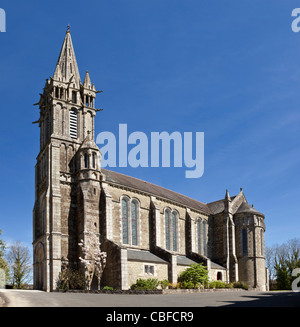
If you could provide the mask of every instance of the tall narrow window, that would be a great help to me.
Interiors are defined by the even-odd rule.
[[[96,166],[96,155],[94,152],[92,155],[92,167],[95,168]]]
[[[48,139],[50,137],[51,133],[51,129],[49,116],[47,116],[46,121],[46,138]]]
[[[172,230],[173,236],[172,234],[173,238],[172,238],[173,240],[173,251],[177,251],[177,216],[176,212],[173,212],[172,215]]]
[[[202,221],[199,219],[198,218],[197,225],[197,239],[198,253],[201,254],[201,243],[202,239],[201,235],[202,231]]]
[[[76,91],[72,91],[72,101],[73,103],[77,103],[77,92]]]
[[[264,246],[263,237],[263,229],[261,229],[260,232],[260,237],[261,251],[261,256],[265,255],[264,254],[264,248],[263,244]]]
[[[206,221],[203,221],[202,228],[203,226],[203,255],[206,256],[207,256],[207,227],[206,229],[207,225]]]
[[[165,233],[166,249],[169,250],[170,250],[170,214],[168,210],[166,210],[165,213]]]
[[[85,168],[89,168],[89,157],[87,153],[85,153],[84,156],[84,166]]]
[[[137,213],[138,215],[137,209],[137,205],[136,201],[132,201],[131,204],[131,225],[132,241],[132,245],[137,245]]]
[[[70,114],[70,137],[76,139],[77,137],[77,111],[73,109],[71,109]]]
[[[122,199],[122,232],[123,244],[128,244],[128,200],[126,199]]]
[[[248,244],[247,237],[247,231],[246,229],[242,229],[242,236],[241,234],[242,242],[242,254],[243,256],[247,256],[248,254],[248,249],[247,242]]]

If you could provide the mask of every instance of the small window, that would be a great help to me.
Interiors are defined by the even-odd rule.
[[[147,275],[154,275],[154,266],[152,265],[145,265],[144,268],[144,273]]]
[[[94,152],[92,155],[92,168],[95,168],[96,166],[96,155]]]
[[[77,103],[77,92],[76,91],[72,91],[72,101],[73,103]]]
[[[85,153],[84,156],[84,166],[85,168],[89,168],[89,159],[88,154]]]
[[[48,139],[50,137],[51,133],[51,128],[49,116],[47,116],[46,121],[46,138]]]

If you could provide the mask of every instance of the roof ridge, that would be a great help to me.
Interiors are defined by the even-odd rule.
[[[155,184],[152,183],[138,178],[126,175],[115,171],[109,170],[103,168],[102,170],[118,174],[128,178],[128,177],[132,179],[138,180],[138,181],[152,185],[155,187],[158,187],[167,191],[185,198],[196,202],[202,205],[207,206],[207,203],[205,203],[190,197],[175,191],[168,189],[165,187]]]

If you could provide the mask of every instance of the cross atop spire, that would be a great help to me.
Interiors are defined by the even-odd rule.
[[[75,87],[78,88],[80,87],[80,76],[77,63],[70,32],[70,24],[68,27],[57,63],[54,75],[54,79],[64,82],[75,84]]]

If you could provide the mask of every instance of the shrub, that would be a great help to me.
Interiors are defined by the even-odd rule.
[[[170,283],[169,286],[170,289],[179,289],[181,287],[181,283]]]
[[[248,290],[248,285],[245,283],[240,281],[238,282],[234,282],[233,285],[234,288],[241,288],[247,290]]]
[[[214,281],[209,283],[209,288],[226,288],[226,283],[225,283],[221,281]]]
[[[189,286],[189,288],[199,288],[201,284],[202,285],[205,285],[204,286],[208,284],[208,273],[206,267],[204,267],[201,262],[200,264],[193,264],[188,268],[181,273],[178,279],[180,283],[184,283],[183,285],[185,286]]]
[[[105,286],[104,285],[103,290],[109,290],[113,291],[114,289],[114,288],[109,286]]]
[[[200,287],[200,284],[195,284],[191,281],[184,281],[180,283],[180,288],[183,289],[195,289]]]
[[[131,289],[134,290],[156,290],[159,284],[159,282],[157,279],[153,279],[149,278],[151,279],[137,279],[136,283],[132,285],[131,284]]]
[[[159,286],[160,285],[162,289],[166,289],[169,285],[169,281],[167,280],[163,280],[159,282]]]

